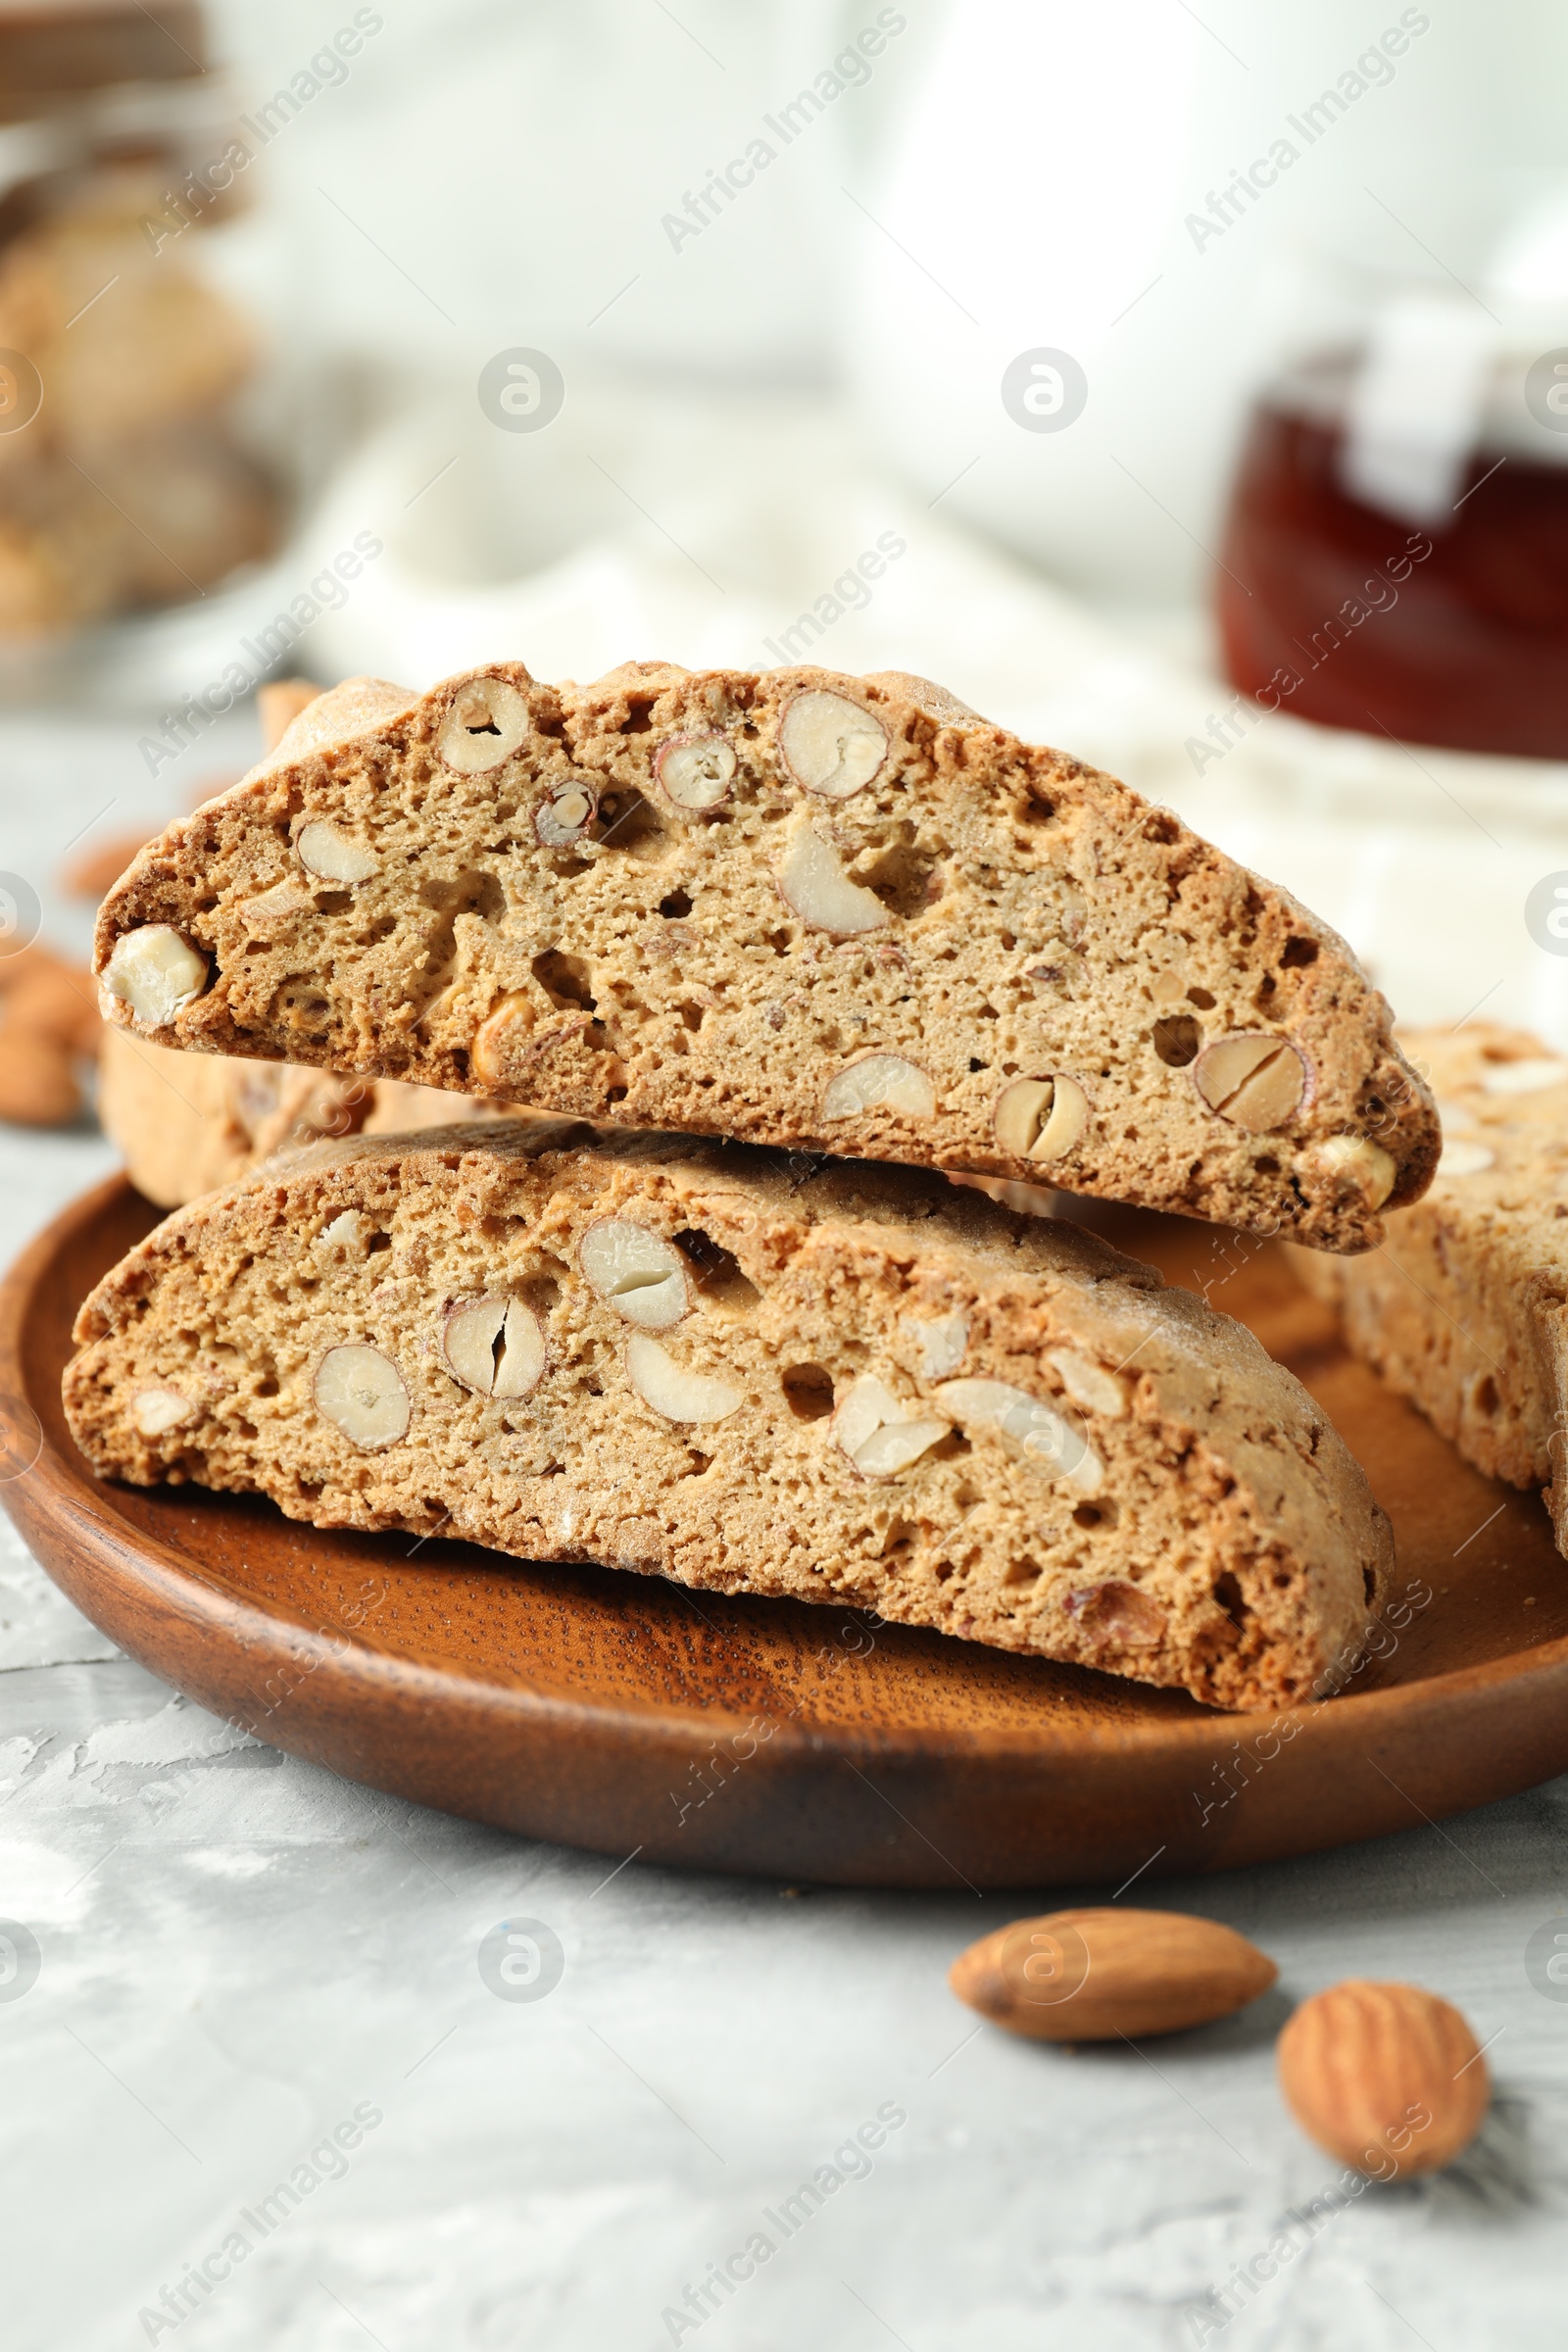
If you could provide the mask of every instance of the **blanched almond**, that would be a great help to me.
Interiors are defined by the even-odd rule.
[[[127,1006],[139,1026],[151,1029],[168,1026],[204,989],[208,974],[208,961],[169,924],[141,926],[118,938],[104,972],[104,987],[112,999]]]
[[[1050,1352],[1047,1359],[1057,1372],[1070,1398],[1083,1408],[1112,1418],[1122,1417],[1127,1411],[1126,1389],[1119,1373],[1108,1370],[1073,1350],[1063,1348]]]
[[[153,1440],[188,1422],[196,1414],[197,1406],[180,1392],[168,1387],[150,1387],[137,1393],[132,1401],[131,1417],[138,1434],[148,1440]]]
[[[916,1064],[898,1054],[873,1053],[849,1065],[830,1080],[822,1098],[821,1118],[827,1124],[873,1109],[888,1109],[909,1119],[925,1119],[935,1114],[936,1093],[928,1074]]]
[[[1014,1386],[989,1378],[951,1380],[934,1390],[934,1400],[966,1430],[990,1427],[1020,1447],[1033,1463],[1051,1476],[1064,1478],[1089,1496],[1100,1493],[1103,1480],[1103,1464],[1083,1436],[1049,1405]]]
[[[1339,1134],[1325,1139],[1304,1155],[1304,1173],[1311,1179],[1354,1187],[1371,1209],[1378,1209],[1387,1201],[1397,1180],[1397,1165],[1391,1153],[1370,1139]]]
[[[890,918],[887,909],[873,892],[853,881],[844,870],[838,852],[817,834],[810,816],[805,813],[793,822],[775,869],[776,884],[784,901],[805,922],[837,938],[857,937],[885,926]]]
[[[858,1470],[867,1478],[888,1478],[908,1467],[952,1432],[949,1420],[921,1414],[918,1408],[906,1408],[879,1377],[864,1374],[853,1383],[835,1412],[832,1427],[833,1439]]]
[[[660,747],[653,763],[654,777],[667,799],[683,812],[702,812],[724,802],[738,766],[734,746],[721,734],[671,737]]]
[[[526,1397],[537,1384],[545,1369],[546,1351],[543,1332],[536,1317],[520,1300],[493,1295],[454,1304],[447,1315],[443,1335],[443,1352],[449,1369],[462,1385],[477,1396],[506,1399]]]
[[[374,853],[326,820],[315,820],[303,827],[294,844],[301,863],[312,875],[347,886],[360,884],[377,872],[379,862]]]
[[[601,1219],[588,1227],[579,1248],[579,1263],[592,1288],[622,1316],[647,1331],[670,1328],[688,1312],[690,1303],[685,1263],[671,1244],[631,1219]]]
[[[677,1363],[660,1342],[640,1332],[627,1340],[626,1365],[629,1382],[660,1416],[681,1424],[712,1424],[727,1418],[745,1402],[744,1391],[731,1381],[698,1372]]]
[[[793,781],[816,795],[833,800],[849,799],[872,780],[884,764],[889,749],[886,732],[872,712],[843,696],[827,690],[811,690],[795,695],[786,706],[778,727],[779,761]]]
[[[902,1328],[921,1349],[919,1369],[920,1377],[927,1381],[945,1380],[956,1372],[968,1346],[968,1318],[961,1309],[955,1309],[946,1315],[929,1319],[906,1316],[901,1318]]]
[[[396,1365],[382,1351],[367,1344],[343,1344],[325,1351],[315,1374],[314,1395],[318,1409],[363,1451],[378,1450],[403,1439],[409,1427],[412,1409],[408,1392]]]

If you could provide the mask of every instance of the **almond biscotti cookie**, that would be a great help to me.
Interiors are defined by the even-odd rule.
[[[920,679],[796,668],[759,674],[633,663],[587,687],[538,685],[519,663],[497,663],[419,695],[357,680],[312,703],[261,768],[149,845],[103,905],[96,950],[107,1016],[169,1045],[315,1064],[645,1125],[954,1168],[1146,1203],[1352,1251],[1379,1239],[1381,1208],[1420,1195],[1439,1150],[1432,1103],[1392,1042],[1388,1009],[1335,934],[1113,779],[1016,740]]]
[[[1416,1404],[1476,1468],[1522,1488],[1544,1485],[1559,1548],[1568,1554],[1568,1480],[1563,1479],[1568,1399],[1568,1063],[1528,1033],[1477,1021],[1460,1029],[1409,1032],[1403,1042],[1438,1093],[1445,1142],[1436,1181],[1425,1200],[1392,1218],[1385,1246],[1350,1264],[1297,1252],[1293,1261],[1308,1288],[1339,1309],[1348,1344]]]
[[[166,1209],[182,1205],[250,1172],[277,1152],[331,1138],[416,1132],[460,1121],[524,1116],[519,1109],[392,1081],[356,1081],[312,1069],[220,1055],[179,1054],[121,1028],[103,1030],[99,1054],[97,1109],[103,1129],[122,1153],[130,1180],[147,1200]]]
[[[171,1217],[104,1280],[81,1310],[64,1396],[74,1435],[100,1475],[265,1493],[307,1523],[465,1537],[525,1558],[598,1559],[703,1588],[872,1607],[886,1618],[1170,1686],[1235,1708],[1286,1701],[1332,1677],[1358,1641],[1392,1557],[1389,1530],[1359,1469],[1305,1393],[1244,1329],[1080,1230],[1027,1216],[915,1171],[796,1158],[687,1139],[608,1135],[559,1121],[376,1143],[317,1146]]]

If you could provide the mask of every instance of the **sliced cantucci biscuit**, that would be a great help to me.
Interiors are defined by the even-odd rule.
[[[1240,1327],[1077,1228],[1009,1211],[922,1172],[849,1162],[802,1163],[754,1149],[536,1121],[318,1146],[174,1214],[104,1280],[82,1309],[64,1392],[73,1434],[100,1476],[259,1493],[310,1524],[456,1535],[524,1557],[603,1560],[702,1588],[874,1608],[887,1619],[1181,1689],[1218,1706],[1275,1705],[1330,1687],[1359,1642],[1393,1556],[1388,1527],[1358,1468],[1303,1390]]]
[[[1437,1162],[1432,1102],[1392,1042],[1388,1008],[1333,932],[1112,778],[1020,741],[924,681],[894,672],[856,678],[805,666],[760,674],[631,663],[590,686],[538,684],[519,663],[497,663],[420,694],[355,680],[311,702],[258,769],[146,848],[102,906],[96,956],[106,1018],[167,1045],[302,1063],[644,1126],[942,1167],[1125,1200],[1353,1251],[1377,1242],[1383,1209],[1417,1199]]]
[[[250,1172],[277,1152],[361,1132],[372,1135],[413,1132],[470,1118],[482,1120],[520,1115],[516,1107],[392,1081],[355,1079],[250,1058],[175,1053],[126,1028],[104,1029],[99,1053],[97,1109],[102,1126],[121,1152],[133,1185],[152,1202],[165,1209],[180,1206]]]
[[[1477,1469],[1521,1488],[1544,1487],[1559,1550],[1568,1555],[1568,1063],[1532,1035],[1484,1021],[1459,1028],[1408,1032],[1402,1042],[1437,1093],[1444,1141],[1436,1179],[1426,1199],[1389,1221],[1388,1239],[1377,1250],[1345,1265],[1296,1251],[1292,1259],[1305,1285],[1339,1311],[1348,1345],[1416,1404]]]

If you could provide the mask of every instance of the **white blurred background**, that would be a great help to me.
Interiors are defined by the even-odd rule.
[[[180,251],[258,321],[267,356],[243,405],[297,495],[280,553],[196,600],[9,660],[12,866],[41,865],[26,779],[47,773],[63,708],[80,730],[78,767],[114,793],[118,824],[185,806],[199,773],[254,755],[243,711],[162,761],[147,751],[149,722],[205,686],[291,606],[298,631],[273,666],[327,680],[368,669],[418,686],[479,659],[520,657],[541,675],[590,675],[633,656],[768,666],[803,648],[842,669],[896,665],[937,676],[990,715],[1110,766],[1302,895],[1349,935],[1407,1018],[1460,1018],[1478,1002],[1568,1043],[1568,962],[1530,941],[1521,910],[1532,883],[1568,860],[1568,771],[1558,760],[1497,756],[1265,711],[1223,678],[1211,612],[1229,491],[1250,401],[1292,347],[1341,335],[1349,273],[1371,271],[1436,299],[1466,351],[1479,337],[1518,368],[1568,331],[1568,18],[1542,0],[1282,12],[1250,0],[1139,0],[1099,12],[1052,0],[409,0],[374,8],[218,0],[208,29],[239,117],[273,111],[237,218],[190,232]],[[1084,384],[1083,408],[1062,430],[1037,430],[1004,396],[1009,366],[1038,351],[1064,354]],[[561,410],[537,429],[515,429],[479,398],[484,369],[521,351],[560,370]],[[381,551],[303,627],[295,601],[363,533]],[[903,543],[874,589],[833,587],[884,533]],[[1298,151],[1267,184],[1225,196],[1283,138]]]

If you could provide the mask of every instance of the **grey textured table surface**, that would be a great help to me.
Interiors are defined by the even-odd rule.
[[[1003,1920],[1104,1889],[1004,1897],[871,1894],[688,1877],[512,1839],[351,1786],[222,1728],[123,1657],[54,1592],[7,1525],[0,1529],[0,1912],[37,1942],[36,1981],[0,1958],[5,2342],[17,2352],[106,2352],[148,2342],[289,2352],[502,2347],[621,2352],[698,2341],[720,2352],[1146,2352],[1188,2344],[1371,2352],[1560,2346],[1568,2233],[1568,2009],[1525,1947],[1568,1898],[1568,1780],[1454,1822],[1293,1864],[1139,1887],[1138,1896],[1229,1921],[1278,1958],[1281,1989],[1230,2023],[1146,2047],[1069,2053],[1014,2043],[956,2006],[944,1983],[954,1953]],[[1498,2095],[1483,2139],[1447,2176],[1348,2196],[1337,2169],[1295,2130],[1276,2095],[1271,2042],[1292,1999],[1347,1974],[1415,1979],[1458,2001],[1489,2047]],[[0,866],[47,877],[73,828],[106,801],[132,821],[124,733],[86,730],[66,791],[41,729],[5,729]],[[0,1257],[112,1163],[95,1133],[38,1139],[0,1129]],[[542,1999],[498,1996],[486,1936],[513,1919],[543,1923],[562,1947],[560,1980]]]

